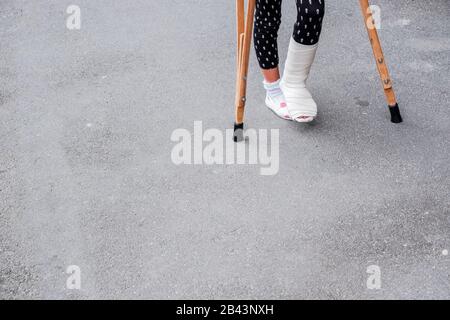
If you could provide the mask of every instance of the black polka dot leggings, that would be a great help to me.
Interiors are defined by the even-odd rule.
[[[260,67],[264,69],[269,69],[276,68],[279,63],[277,40],[278,32],[281,22],[281,12],[282,0],[257,0],[256,6],[254,30],[254,43],[257,56]],[[305,45],[314,45],[319,41],[325,9],[324,0],[295,0],[297,5],[297,20],[294,27],[293,37],[296,42]]]

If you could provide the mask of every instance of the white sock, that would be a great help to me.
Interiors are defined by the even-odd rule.
[[[266,90],[266,104],[271,110],[284,119],[290,119],[289,110],[288,112],[287,106],[286,99],[282,90],[280,86],[280,79],[278,81],[270,83],[265,81],[263,83]]]

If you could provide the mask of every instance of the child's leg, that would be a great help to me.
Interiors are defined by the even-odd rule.
[[[325,8],[325,0],[296,0],[297,4],[297,21],[294,26],[293,38],[297,43],[305,45],[314,45],[318,43],[321,32],[322,26],[322,21],[324,16]]]
[[[314,60],[321,31],[323,18],[325,9],[324,0],[297,0],[297,20],[289,47],[282,84],[282,88],[285,95],[290,115],[295,121],[302,122],[310,122],[317,116],[317,106],[306,86],[306,82],[309,75],[310,69]]]
[[[254,42],[255,50],[260,67],[264,70],[268,70],[277,68],[279,63],[277,39],[278,35],[278,31],[281,23],[281,8],[282,0],[257,0],[256,5],[254,29]]]
[[[254,29],[254,43],[256,55],[264,77],[264,86],[266,90],[266,105],[279,116],[285,119],[290,119],[284,95],[280,87],[279,61],[277,40],[278,32],[281,22],[281,10],[282,0],[257,0],[256,7]]]

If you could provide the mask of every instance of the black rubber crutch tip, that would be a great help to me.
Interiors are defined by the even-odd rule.
[[[234,126],[234,134],[233,136],[234,142],[240,142],[244,140],[244,136],[243,132],[244,128],[244,123],[238,124],[235,123]]]
[[[402,123],[403,121],[398,104],[394,105],[396,106],[389,106],[389,108],[391,115],[391,122],[394,123],[399,124],[397,123]]]

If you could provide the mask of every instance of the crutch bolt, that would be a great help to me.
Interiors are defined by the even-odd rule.
[[[240,142],[244,140],[244,132],[243,134],[244,128],[244,123],[240,124],[236,124],[235,122],[234,127],[234,142]]]
[[[391,122],[394,123],[399,124],[397,123],[402,123],[403,121],[398,104],[394,105],[396,106],[389,106],[389,108],[391,115]]]

